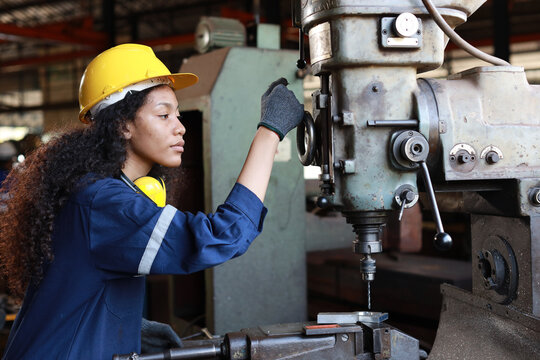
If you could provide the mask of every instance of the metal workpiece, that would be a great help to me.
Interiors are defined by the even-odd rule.
[[[388,313],[381,312],[361,311],[354,312],[323,312],[317,314],[317,324],[355,324],[359,322],[368,323],[382,323],[388,319]]]

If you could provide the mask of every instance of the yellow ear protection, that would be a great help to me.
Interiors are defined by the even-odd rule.
[[[120,178],[125,183],[137,193],[142,194],[154,202],[158,207],[164,207],[166,203],[166,189],[165,184],[161,178],[159,180],[155,178],[148,176],[141,177],[132,182],[125,174],[121,173]]]

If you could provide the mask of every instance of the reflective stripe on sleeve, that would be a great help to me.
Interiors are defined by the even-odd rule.
[[[149,274],[153,263],[161,245],[163,239],[177,210],[172,206],[166,204],[154,228],[149,240],[146,248],[139,264],[138,271],[139,274]]]

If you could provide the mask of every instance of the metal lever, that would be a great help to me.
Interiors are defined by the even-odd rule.
[[[399,196],[400,200],[401,200],[400,211],[399,215],[398,220],[401,221],[403,215],[404,209],[407,207],[405,206],[415,200],[416,195],[413,190],[406,189],[404,190],[403,190]]]
[[[306,68],[307,62],[305,59],[304,38],[304,32],[302,28],[300,28],[299,31],[299,58],[297,61],[297,68],[302,70]]]
[[[435,220],[437,228],[437,233],[434,237],[434,246],[439,250],[448,250],[452,245],[452,239],[450,235],[444,231],[444,230],[440,215],[436,201],[434,191],[426,162],[424,161],[419,162],[421,169],[421,173],[423,177],[427,192],[428,197],[432,207]]]
[[[304,38],[304,32],[302,27],[301,16],[301,5],[299,1],[292,1],[291,4],[292,26],[299,28],[299,59],[297,62],[297,68],[301,70],[306,68],[307,63],[305,59]]]
[[[432,207],[437,229],[437,233],[434,238],[434,246],[439,250],[448,250],[452,244],[452,239],[450,235],[445,233],[436,201],[434,192],[426,161],[429,151],[429,144],[425,137],[419,132],[412,130],[405,130],[394,134],[394,139],[392,145],[392,149],[393,159],[399,168],[408,169],[413,169],[420,166],[422,175],[426,188],[428,197]],[[398,201],[402,211],[405,206],[406,200],[403,200],[404,190],[398,189],[397,193],[401,202]]]

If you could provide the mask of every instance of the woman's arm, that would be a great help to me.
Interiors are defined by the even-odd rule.
[[[264,200],[272,168],[274,158],[278,144],[290,130],[294,128],[299,124],[303,117],[304,112],[303,107],[296,98],[293,92],[286,88],[288,84],[287,79],[281,78],[271,84],[266,92],[262,95],[261,102],[261,120],[256,133],[245,162],[237,181],[249,189],[262,201]]]
[[[279,136],[274,132],[265,127],[260,126],[255,135],[245,162],[238,178],[237,182],[243,185],[253,192],[263,202],[267,188],[275,155],[279,141]]]

